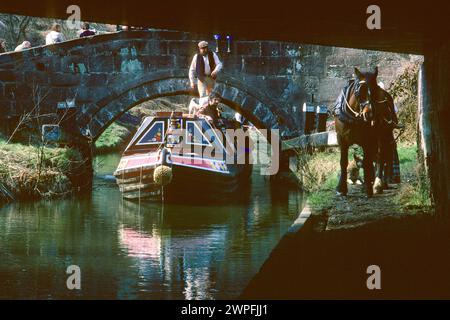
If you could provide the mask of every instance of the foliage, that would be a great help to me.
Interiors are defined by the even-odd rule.
[[[78,30],[74,30],[67,27],[65,20],[32,17],[8,14],[0,14],[0,38],[5,39],[6,45],[6,49],[9,51],[13,51],[17,45],[21,44],[25,40],[30,41],[33,47],[43,45],[45,44],[45,36],[53,23],[61,24],[63,36],[68,40],[73,39],[78,37]],[[115,31],[113,27],[109,25],[94,23],[90,23],[91,27],[97,30],[98,33]]]
[[[418,208],[425,210],[430,210],[432,205],[430,197],[429,188],[426,186],[421,185],[423,180],[421,176],[423,174],[420,163],[417,158],[417,154],[418,150],[416,145],[410,146],[403,145],[398,147],[399,158],[401,167],[401,178],[404,183],[403,183],[397,196],[397,200],[405,209]]]
[[[405,126],[405,131],[400,137],[400,141],[412,144],[416,143],[418,114],[418,80],[419,64],[417,63],[405,69],[403,73],[392,82],[388,90],[396,102],[398,109],[398,114],[399,122]]]
[[[124,126],[115,122],[110,125],[98,139],[95,144],[97,153],[105,153],[113,151],[116,151],[125,145],[131,134],[129,130]]]
[[[315,191],[309,194],[308,199],[310,204],[312,208],[317,211],[321,211],[326,210],[332,206],[333,196],[335,192],[335,188],[338,182],[337,175],[331,174],[325,180],[321,187]]]
[[[4,140],[0,142],[0,178],[2,190],[8,190],[15,198],[24,199],[44,197],[49,197],[67,193],[71,191],[70,174],[83,163],[80,153],[72,149],[62,148],[52,148],[18,144],[7,144]]]

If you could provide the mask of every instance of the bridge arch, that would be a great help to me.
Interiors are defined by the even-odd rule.
[[[133,79],[125,83],[113,85],[117,89],[110,95],[101,98],[95,103],[84,109],[77,119],[79,127],[86,130],[87,128],[95,141],[109,125],[130,109],[143,102],[167,96],[182,95],[195,95],[189,88],[188,76],[185,70],[170,70],[168,71],[156,72]],[[279,129],[282,138],[298,135],[299,131],[291,117],[287,114],[268,97],[263,93],[249,87],[242,82],[226,74],[222,74],[217,81],[215,90],[222,98],[224,104],[239,112],[250,121],[259,129]]]

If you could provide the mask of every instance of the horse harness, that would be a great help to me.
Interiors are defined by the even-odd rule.
[[[370,92],[366,101],[360,102],[360,90],[363,84],[367,82],[364,80],[359,80],[351,79],[341,92],[341,93],[336,101],[334,106],[333,113],[336,116],[342,121],[348,123],[353,123],[357,122],[361,120],[366,120],[365,117],[364,109],[367,105],[371,104],[370,98]],[[359,107],[359,112],[354,110],[349,103],[350,96],[353,90]],[[385,99],[380,101],[376,101],[375,104],[380,104],[385,103],[389,101],[385,94]],[[392,123],[392,120],[388,120],[384,117],[383,120],[390,124]]]

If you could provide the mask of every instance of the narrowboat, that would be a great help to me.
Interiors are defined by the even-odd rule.
[[[252,168],[251,154],[252,150],[252,142],[245,129],[237,121],[220,119],[219,123],[214,123],[207,119],[180,112],[159,112],[154,116],[145,118],[123,153],[119,164],[114,174],[120,190],[126,199],[145,199],[158,201],[185,200],[207,200],[226,199],[230,196],[235,195],[250,179]],[[235,136],[244,133],[244,140]]]

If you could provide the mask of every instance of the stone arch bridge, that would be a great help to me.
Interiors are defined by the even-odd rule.
[[[23,114],[38,112],[42,116],[56,114],[58,106],[68,103],[75,107],[76,112],[70,120],[72,126],[82,133],[89,131],[95,140],[108,125],[132,107],[144,101],[165,96],[195,94],[189,88],[187,68],[196,49],[197,40],[206,38],[182,32],[153,30],[120,32],[73,40],[58,44],[38,47],[20,52],[0,54],[0,123],[16,123]],[[292,137],[300,135],[302,131],[300,105],[304,101],[293,101],[298,85],[295,79],[300,70],[298,45],[267,41],[236,41],[229,50],[225,43],[219,46],[219,55],[224,63],[224,70],[217,82],[216,91],[224,98],[224,103],[243,114],[259,128],[279,129],[282,137]],[[212,50],[216,49],[214,40],[209,39]]]

